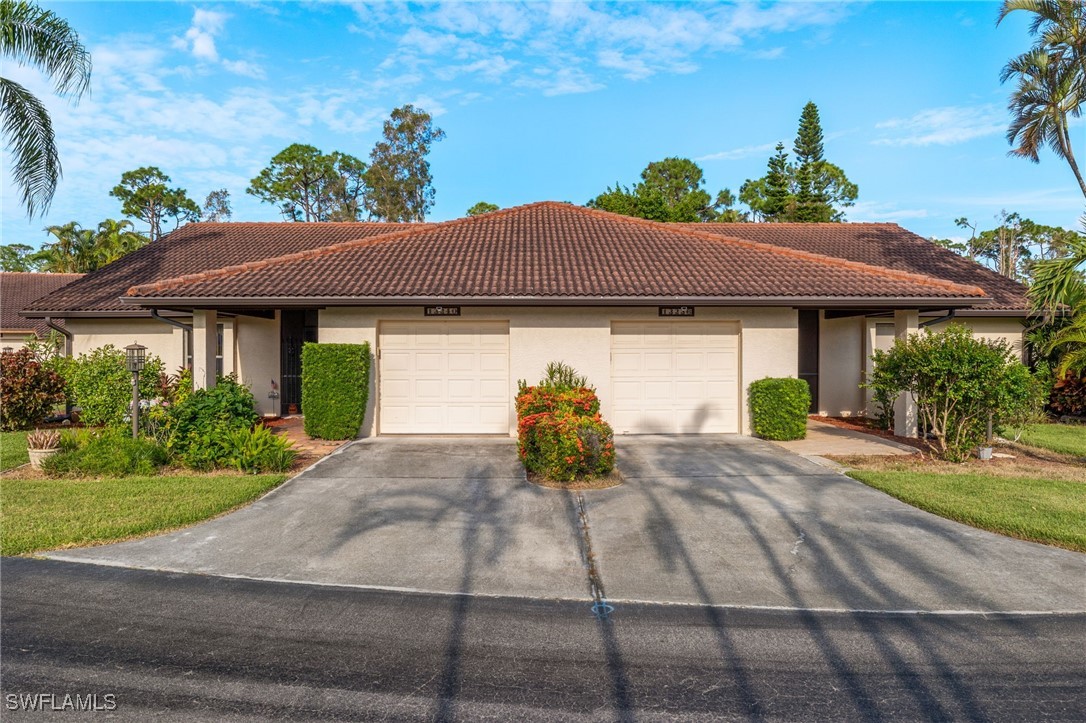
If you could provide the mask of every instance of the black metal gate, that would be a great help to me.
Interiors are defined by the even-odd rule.
[[[301,412],[302,347],[304,342],[317,342],[317,310],[283,310],[281,314],[280,324],[281,330],[281,365],[280,369],[281,381],[281,409],[283,414],[290,414],[290,405],[295,405],[296,409]]]

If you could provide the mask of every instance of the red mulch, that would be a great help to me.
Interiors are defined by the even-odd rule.
[[[931,451],[931,445],[924,440],[917,438],[901,437],[879,427],[875,421],[864,417],[835,417],[816,415],[809,415],[809,419],[828,424],[833,426],[876,436],[910,446],[925,452]]]
[[[289,416],[272,419],[265,418],[262,422],[267,427],[276,433],[287,437],[292,443],[298,455],[291,469],[296,472],[302,470],[322,458],[333,452],[349,440],[337,441],[314,439],[305,433],[303,427],[303,416]]]

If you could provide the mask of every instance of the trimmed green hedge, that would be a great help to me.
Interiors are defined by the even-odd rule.
[[[793,440],[805,438],[807,418],[811,402],[810,389],[806,381],[793,378],[768,378],[754,381],[749,387],[749,402],[751,410],[754,435],[771,440]]]
[[[366,343],[355,344],[304,343],[302,353],[302,405],[305,433],[315,438],[334,440],[352,439],[358,435],[364,418],[368,399],[371,364],[370,346]]]

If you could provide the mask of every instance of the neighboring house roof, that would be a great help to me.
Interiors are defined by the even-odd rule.
[[[784,247],[608,213],[563,203],[541,202],[465,219],[421,226],[232,266],[132,285],[128,301],[136,303],[215,305],[225,302],[256,305],[390,303],[447,300],[510,303],[605,303],[609,301],[688,300],[723,303],[824,303],[842,305],[861,301],[903,306],[964,305],[987,300],[981,287]]]
[[[50,330],[44,320],[30,320],[18,313],[39,298],[57,290],[69,283],[83,277],[83,274],[0,272],[0,332],[33,333],[39,338],[47,337]]]
[[[208,270],[379,234],[403,230],[404,224],[364,223],[297,223],[275,222],[262,223],[240,222],[218,223],[205,222],[186,224],[157,240],[87,276],[45,299],[26,307],[27,312],[40,314],[49,311],[80,315],[101,315],[142,313],[118,301],[131,286],[185,274]]]
[[[676,224],[683,227],[729,236],[735,236],[810,252],[851,259],[869,264],[920,273],[960,283],[982,286],[992,301],[974,307],[985,312],[1004,310],[1025,313],[1029,308],[1025,286],[957,254],[895,224],[878,223],[709,223],[705,224]]]

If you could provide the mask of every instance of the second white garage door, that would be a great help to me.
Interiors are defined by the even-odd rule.
[[[612,363],[613,427],[617,433],[739,433],[739,324],[731,322],[670,322],[613,322],[612,327]]]
[[[504,322],[433,321],[429,322],[383,322],[380,329],[379,397],[381,433],[414,434],[508,434],[511,403],[509,380],[508,324]]]

